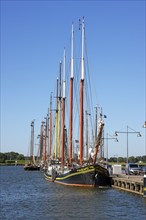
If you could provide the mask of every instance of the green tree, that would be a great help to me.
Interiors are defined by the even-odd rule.
[[[137,161],[137,159],[133,156],[132,156],[128,158],[129,163],[136,163]]]
[[[17,156],[17,160],[25,160],[25,158],[23,154],[20,154]]]
[[[121,162],[119,163],[124,162],[124,158],[122,157],[118,157],[118,162]]]
[[[0,151],[0,163],[4,163],[7,158],[6,154],[5,153],[1,153]]]
[[[12,152],[2,153],[0,151],[0,163],[6,163],[4,162],[11,161],[12,162],[18,160],[25,160],[25,158],[23,154],[20,154],[16,152]]]

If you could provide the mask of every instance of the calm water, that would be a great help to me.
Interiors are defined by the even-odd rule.
[[[129,219],[146,220],[146,199],[141,196],[113,189],[100,189],[80,188],[64,186],[54,183],[50,183],[44,179],[43,173],[39,171],[30,172],[24,171],[22,167],[16,166],[18,167],[0,167],[0,182],[1,206],[0,219],[4,220],[7,219],[11,219],[15,220],[19,219],[28,220],[59,220],[65,219],[69,220],[72,219],[76,220],[83,219],[101,220],[124,219],[131,220]]]

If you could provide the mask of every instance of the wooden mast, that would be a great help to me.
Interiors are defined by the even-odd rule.
[[[64,167],[64,153],[65,139],[65,81],[66,67],[66,59],[65,48],[64,51],[64,66],[63,64],[64,70],[63,83],[63,87],[62,102],[62,167]]]
[[[46,154],[46,148],[45,135],[45,130],[44,126],[45,122],[43,120],[42,123],[42,147],[43,153],[42,158],[43,162],[45,162]]]
[[[58,105],[58,126],[57,124],[58,128],[58,132],[57,136],[58,140],[58,158],[59,158],[62,156],[60,155],[61,151],[60,153],[61,145],[61,108],[62,102],[61,104],[62,89],[62,63],[60,60],[59,71],[59,88],[58,92],[59,90]]]
[[[55,155],[55,160],[57,158],[57,154],[58,142],[58,79],[57,77],[57,82],[56,97],[56,116],[55,129],[56,129],[55,134],[56,134],[55,137],[55,147],[54,151]]]
[[[34,150],[34,119],[31,123],[31,142],[30,146],[31,144],[30,151],[30,159],[33,163],[34,161],[33,162]]]
[[[43,158],[43,125],[41,122],[40,134],[38,135],[39,141],[39,156],[38,156],[40,160],[40,162]]]
[[[80,164],[84,163],[83,162],[83,107],[84,91],[84,16],[82,19],[82,51],[81,66],[81,72],[80,87]]]
[[[71,51],[71,66],[70,81],[70,123],[69,121],[70,127],[70,139],[69,137],[70,143],[70,165],[72,162],[72,146],[73,142],[72,144],[73,128],[73,122],[72,124],[73,120],[73,87],[74,71],[74,54],[73,50],[74,44],[74,37],[73,22],[72,25],[72,36]]]
[[[97,135],[97,122],[98,124],[97,120],[98,122],[97,116],[98,118],[97,106],[95,108],[95,141],[96,143]]]
[[[46,119],[45,126],[44,131],[45,129],[45,134],[44,139],[45,137],[44,150],[44,162],[46,162],[47,158],[48,146],[48,142],[49,138],[48,140],[49,136],[48,133],[49,119],[48,114],[49,116],[49,107],[48,109],[48,113],[46,117],[44,118]]]
[[[86,117],[86,160],[88,160],[88,117],[90,114],[86,111],[88,110],[85,111]]]
[[[52,152],[52,94],[51,92],[50,101],[50,150],[49,155],[51,158]]]
[[[44,162],[46,162],[47,155],[46,151],[47,153],[46,149],[47,143],[47,117],[45,118],[46,120],[46,124],[44,121],[45,126],[44,129],[45,133],[44,138],[45,142],[44,143]]]
[[[49,108],[48,108],[47,121],[47,156],[49,159],[49,129],[50,131],[49,126],[49,119],[50,121],[49,112]]]

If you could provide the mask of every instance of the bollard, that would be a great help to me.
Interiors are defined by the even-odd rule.
[[[146,197],[146,174],[144,174],[143,187],[143,196]]]

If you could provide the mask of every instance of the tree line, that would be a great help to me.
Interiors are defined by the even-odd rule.
[[[17,152],[13,152],[1,153],[0,151],[0,163],[4,163],[9,161],[24,160],[25,160],[25,156],[23,154],[15,153]]]
[[[2,153],[0,151],[0,163],[4,163],[8,161],[24,160],[27,158],[22,154],[20,154],[16,152],[12,152]],[[146,163],[146,155],[142,156],[135,156],[137,157],[132,156],[128,158],[129,163],[136,163],[141,161],[142,162]],[[110,162],[126,163],[127,159],[126,157],[111,157],[107,160]]]
[[[142,156],[135,156],[137,157],[132,156],[128,158],[129,163],[137,163],[141,161],[141,162],[146,163],[146,155]],[[127,161],[127,157],[111,157],[111,159],[110,157],[108,161],[110,162],[114,162],[123,163],[121,162],[126,163]]]

